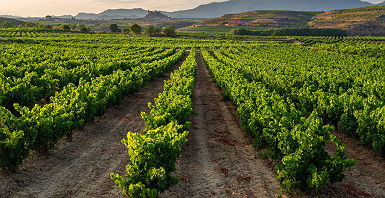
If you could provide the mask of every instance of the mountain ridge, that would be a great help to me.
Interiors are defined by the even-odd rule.
[[[229,0],[222,2],[214,2],[206,4],[203,4],[191,9],[182,10],[170,12],[162,11],[163,14],[173,18],[213,18],[222,16],[226,14],[235,14],[257,10],[279,10],[302,11],[327,11],[341,9],[353,8],[377,5],[385,5],[385,2],[377,4],[361,1],[363,0],[323,0],[322,2],[318,0]],[[84,20],[91,19],[131,19],[142,18],[147,14],[147,10],[140,8],[136,8],[128,9],[123,8],[119,9],[108,9],[99,13],[89,13],[81,12],[74,16],[75,18]],[[71,15],[65,15],[56,17],[60,18],[67,18]]]
[[[222,2],[215,2],[201,5],[195,8],[191,9],[169,12],[164,11],[161,13],[173,18],[210,18],[219,17],[228,14],[234,14],[257,10],[280,10],[303,11],[328,11],[338,9],[352,8],[377,5],[359,0],[324,0],[321,2],[318,0],[229,0]],[[130,16],[137,16],[137,18],[141,18],[145,16],[146,12],[144,9],[140,9],[139,13],[131,14],[134,10],[138,12],[137,8],[135,9],[115,9],[119,12],[126,11],[125,17],[130,19]],[[109,16],[111,18],[115,17],[111,13],[114,9],[109,9],[110,13],[106,16],[104,12],[94,15],[88,15],[92,17],[104,17]],[[77,17],[87,17],[78,15]],[[122,15],[114,15],[118,16],[122,17]]]

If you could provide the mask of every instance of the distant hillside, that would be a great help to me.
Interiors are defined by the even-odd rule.
[[[233,27],[238,26],[256,28],[276,28],[299,27],[305,27],[309,21],[311,21],[313,16],[324,12],[314,11],[290,11],[268,10],[259,10],[255,11],[247,12],[239,14],[228,14],[218,18],[210,19],[200,22],[197,26],[229,26]]]
[[[83,20],[92,19],[130,19],[143,18],[147,13],[147,11],[143,9],[139,8],[134,8],[136,9],[110,9],[105,11],[98,14],[88,13],[80,13],[74,17],[77,19],[81,19]]]
[[[230,0],[222,2],[217,2],[201,5],[193,9],[183,10],[172,12],[161,12],[171,18],[210,18],[219,17],[228,14],[233,14],[247,12],[255,10],[280,10],[303,11],[327,11],[339,9],[344,9],[371,6],[376,5],[360,0],[288,0]],[[76,17],[74,18],[84,20],[93,19],[131,19],[142,18],[147,14],[147,10],[140,8],[136,8],[132,9],[109,9],[100,13],[80,13],[75,16],[70,15],[58,16],[58,18],[69,18]],[[380,4],[385,5],[385,2]]]
[[[7,21],[8,22],[14,25],[22,25],[26,23],[24,22],[19,20],[8,18],[0,17],[0,23],[3,23]]]
[[[336,10],[328,12],[321,14],[314,18],[314,20],[308,23],[311,27],[332,28],[340,28],[348,31],[349,35],[374,36],[385,36],[385,6],[371,6],[369,7],[364,7],[352,9]]]
[[[373,6],[373,4],[359,0],[282,0],[229,0],[222,2],[217,2],[201,5],[193,9],[184,10],[172,12],[161,12],[164,14],[173,18],[210,18],[219,17],[228,14],[233,14],[247,12],[255,10],[282,10],[305,11],[327,11],[339,9],[353,8],[367,6]],[[138,18],[142,18],[147,14],[146,10],[139,8],[133,9],[110,9],[98,14],[90,13],[80,13],[74,17],[80,19],[121,19],[125,18],[129,19]]]
[[[233,14],[246,12],[256,10],[282,10],[305,11],[326,11],[338,9],[353,8],[358,7],[369,6],[374,5],[370,3],[357,0],[291,0],[228,0],[230,1],[212,3],[204,5],[199,6],[196,8],[190,10],[186,10],[168,13],[165,13],[169,16],[175,18],[210,18],[222,16],[226,14]]]
[[[0,17],[4,18],[8,18],[15,19],[22,18],[22,17],[10,15],[0,15]]]

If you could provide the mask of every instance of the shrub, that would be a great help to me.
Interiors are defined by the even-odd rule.
[[[175,37],[176,35],[176,30],[175,26],[167,26],[162,29],[162,33],[168,37]]]
[[[118,28],[120,27],[116,24],[111,24],[109,27],[110,31],[114,33],[122,31]]]
[[[141,33],[142,29],[141,26],[138,25],[138,24],[134,24],[130,26],[129,29],[131,33],[136,35]]]

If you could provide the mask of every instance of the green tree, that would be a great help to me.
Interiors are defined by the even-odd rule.
[[[116,33],[116,32],[120,32],[119,26],[116,24],[111,24],[109,27],[110,31]]]
[[[154,36],[157,36],[161,34],[161,29],[159,27],[155,27],[154,30]]]
[[[72,29],[71,28],[69,25],[61,25],[58,27],[62,30],[64,30],[68,32]]]
[[[149,26],[145,29],[145,35],[149,37],[157,36],[161,34],[161,29],[159,27]]]
[[[155,36],[155,28],[152,26],[148,26],[145,30],[145,35],[149,37]]]
[[[168,37],[175,37],[176,35],[176,30],[175,26],[167,26],[162,29],[162,33]]]
[[[128,33],[129,35],[130,31],[129,27],[125,27],[124,29],[123,27],[123,33],[127,35]]]
[[[82,23],[79,27],[81,33],[88,33],[92,30],[91,29],[83,24]]]
[[[132,34],[136,35],[140,34],[142,30],[141,26],[138,25],[138,24],[134,24],[129,27],[129,28]]]

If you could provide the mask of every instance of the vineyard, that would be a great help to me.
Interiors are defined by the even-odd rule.
[[[258,37],[242,36],[229,39],[214,37],[194,39],[185,34],[182,38],[133,37],[115,34],[90,34],[64,33],[15,28],[0,30],[0,37],[5,39],[0,45],[0,197],[13,197],[98,196],[115,197],[123,194],[132,197],[177,197],[196,196],[275,197],[281,195],[291,197],[382,197],[385,193],[385,85],[384,38],[372,37]]]

